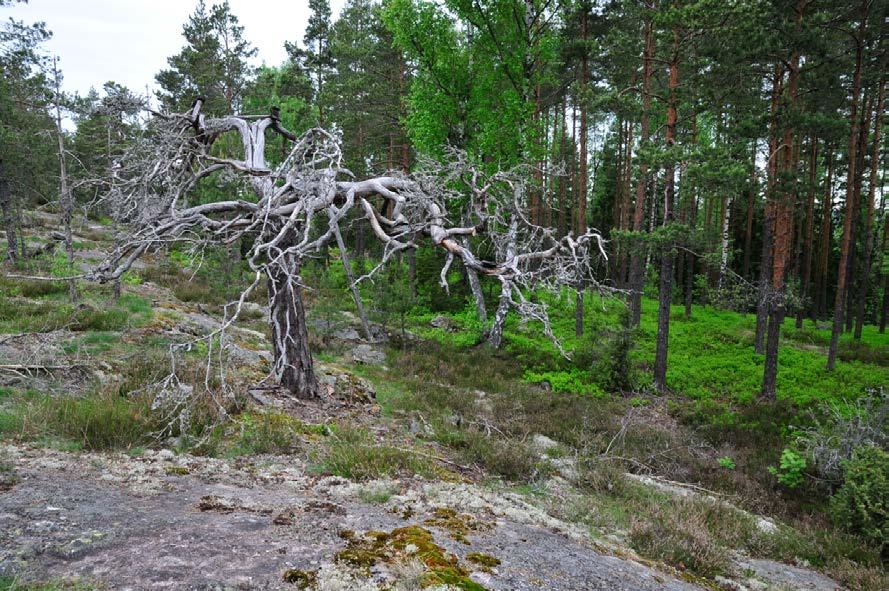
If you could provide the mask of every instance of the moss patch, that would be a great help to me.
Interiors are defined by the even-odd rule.
[[[303,590],[312,588],[317,583],[317,572],[297,569],[287,569],[283,574],[283,581],[295,585],[297,589]]]
[[[359,537],[350,531],[350,536],[344,536],[348,541],[346,548],[335,555],[336,561],[347,563],[366,572],[375,564],[392,564],[414,559],[422,562],[427,570],[422,579],[423,586],[450,585],[465,591],[485,591],[485,588],[469,578],[469,571],[459,563],[459,559],[434,542],[433,533],[418,524],[395,529],[390,532],[369,531]]]
[[[460,514],[456,510],[445,507],[440,507],[433,510],[434,517],[425,520],[425,524],[443,529],[447,531],[453,540],[469,545],[470,543],[467,537],[469,533],[478,531],[489,528],[489,526],[481,522],[474,517],[468,514]]]
[[[482,571],[490,572],[492,568],[498,566],[502,563],[498,558],[479,552],[474,552],[466,554],[466,560],[480,566]]]

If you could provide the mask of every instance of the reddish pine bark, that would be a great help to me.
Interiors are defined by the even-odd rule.
[[[649,18],[645,24],[643,60],[642,109],[640,124],[640,146],[644,146],[649,141],[650,131],[649,115],[651,107],[651,98],[652,64],[655,46],[652,23]],[[631,255],[629,285],[631,292],[630,301],[631,305],[630,326],[637,326],[641,318],[641,301],[644,278],[644,270],[643,265],[645,258],[641,245],[633,248]],[[648,181],[648,165],[644,162],[640,162],[639,172],[636,184],[636,191],[632,227],[635,232],[641,232],[643,228],[646,190],[646,185]]]
[[[844,218],[833,318],[831,339],[828,351],[827,370],[832,371],[835,367],[839,335],[842,329],[843,317],[843,306],[845,295],[847,277],[848,259],[852,235],[852,221],[855,216],[854,189],[857,157],[858,133],[858,103],[861,90],[861,79],[864,33],[870,3],[866,0],[862,4],[860,22],[856,39],[856,55],[850,109],[850,118],[852,126],[849,138],[849,161],[847,175],[846,198],[846,210]]]
[[[871,168],[869,182],[867,209],[865,220],[865,250],[862,265],[861,283],[857,300],[854,339],[860,340],[862,333],[869,278],[874,241],[874,237],[872,231],[875,206],[875,193],[880,157],[880,138],[881,126],[885,97],[885,78],[880,83],[879,95],[875,112],[874,131],[872,143]]]
[[[660,268],[658,324],[654,370],[654,385],[661,393],[667,389],[666,377],[668,354],[670,307],[672,297],[674,256],[673,251],[673,244],[667,244],[663,249]],[[667,119],[666,126],[665,143],[669,151],[675,144],[679,79],[679,33],[674,28],[672,56],[669,67]],[[675,163],[670,155],[665,171],[664,225],[669,225],[673,218],[673,207],[675,195]]]

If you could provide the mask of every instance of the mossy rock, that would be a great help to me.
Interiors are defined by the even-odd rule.
[[[485,572],[489,572],[494,567],[498,566],[502,563],[498,558],[479,552],[471,552],[466,555],[466,560],[482,567]]]
[[[341,532],[340,537],[348,540],[347,547],[335,555],[335,560],[347,563],[368,573],[371,566],[378,564],[391,564],[413,560],[419,560],[424,564],[427,570],[423,577],[423,586],[450,585],[465,591],[485,591],[484,587],[469,578],[469,570],[460,565],[458,557],[436,544],[432,533],[427,529],[419,525],[410,525],[387,532],[371,531],[359,536],[351,532]]]
[[[440,507],[433,510],[433,517],[423,521],[427,525],[437,527],[445,530],[449,533],[450,537],[456,541],[469,545],[467,534],[490,528],[489,524],[485,524],[469,514],[462,514],[451,508],[445,507]]]
[[[297,569],[289,569],[284,572],[282,577],[285,582],[295,585],[297,589],[304,590],[314,587],[317,581],[317,575],[316,571],[309,571]]]

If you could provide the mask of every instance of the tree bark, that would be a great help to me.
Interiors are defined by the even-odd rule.
[[[885,96],[885,79],[880,80],[879,96],[875,113],[874,132],[868,193],[868,198],[864,232],[865,242],[865,250],[862,265],[861,279],[857,299],[855,329],[854,327],[854,340],[860,340],[862,333],[869,279],[871,271],[871,263],[874,241],[874,237],[872,231],[875,206],[875,195],[880,157],[880,136]]]
[[[69,265],[69,273],[73,273],[74,267],[74,254],[72,230],[71,226],[74,206],[72,194],[68,185],[66,166],[66,157],[61,118],[60,95],[61,91],[60,87],[61,79],[57,64],[57,57],[53,56],[53,69],[55,88],[55,109],[57,130],[60,190],[60,204],[65,238],[64,242]],[[78,297],[75,279],[70,279],[68,283],[69,291],[69,298],[72,303],[76,303]]]
[[[777,112],[783,85],[783,70],[780,63],[776,63],[772,86],[771,105],[770,136],[768,149],[767,172],[766,203],[764,213],[763,233],[759,280],[759,292],[754,343],[754,349],[757,354],[764,354],[769,311],[768,304],[770,297],[770,278],[772,270],[772,261],[775,212],[774,201],[774,195],[778,172],[777,161],[777,154],[779,147],[777,127]]]
[[[817,176],[817,165],[818,143],[817,137],[812,137],[811,155],[809,167],[809,174],[808,201],[807,205],[804,232],[804,238],[800,241],[804,252],[802,263],[802,275],[800,285],[800,303],[797,310],[796,323],[796,328],[802,328],[804,315],[807,309],[811,307],[806,301],[809,296],[809,285],[811,277],[811,267],[813,251],[814,219],[814,210]]]
[[[18,247],[16,229],[16,218],[12,200],[12,196],[9,183],[6,176],[4,165],[2,159],[0,159],[0,215],[2,215],[2,222],[6,233],[7,245],[7,258],[10,263],[15,263],[18,257],[17,249]]]
[[[668,355],[670,308],[672,297],[674,257],[672,242],[665,245],[661,258],[659,288],[658,326],[654,370],[654,386],[663,393],[667,388],[666,378]],[[679,85],[679,32],[674,28],[672,55],[669,68],[668,97],[665,143],[667,150],[672,150],[675,144],[677,116],[677,92]],[[675,167],[674,154],[669,154],[665,171],[665,185],[663,218],[665,228],[672,222],[675,191]]]
[[[780,333],[786,309],[785,279],[791,258],[794,223],[794,209],[796,198],[796,167],[795,130],[792,116],[797,107],[797,95],[800,65],[800,53],[794,48],[788,64],[787,102],[788,115],[785,119],[782,144],[780,149],[782,154],[781,171],[775,207],[770,296],[768,302],[769,316],[761,397],[768,400],[774,400],[776,396]],[[800,0],[795,10],[796,26],[798,30],[801,23],[806,0]]]
[[[838,274],[830,345],[828,349],[827,370],[831,371],[835,368],[839,336],[843,322],[843,306],[845,295],[847,270],[852,231],[852,221],[855,215],[854,190],[855,170],[857,158],[858,120],[858,103],[861,90],[861,77],[864,35],[870,3],[865,0],[862,3],[860,21],[856,38],[856,56],[852,87],[852,96],[850,108],[851,129],[849,138],[847,182],[846,193],[846,210],[844,218]]]
[[[857,154],[857,162],[855,166],[854,197],[854,209],[855,213],[852,221],[850,250],[848,256],[848,264],[846,298],[846,310],[844,318],[845,327],[843,332],[852,332],[855,321],[854,317],[856,296],[860,289],[861,274],[857,272],[859,265],[858,240],[862,215],[862,190],[864,175],[865,157],[869,127],[869,116],[872,100],[866,87],[863,92],[862,106],[859,127]]]
[[[752,244],[754,213],[754,209],[756,197],[756,159],[757,143],[754,139],[753,146],[750,186],[748,193],[744,246],[744,257],[743,262],[742,275],[745,279],[749,279],[752,248]]]
[[[290,255],[283,255],[287,259],[286,263],[282,261],[290,270],[290,274],[273,266],[268,282],[270,321],[275,362],[275,372],[281,386],[294,396],[301,399],[310,399],[319,397],[319,390],[308,345],[308,334],[305,311],[303,304],[301,290],[296,278],[299,272],[299,261]]]
[[[484,297],[484,293],[481,287],[477,272],[466,265],[465,269],[467,278],[473,298],[476,310],[477,318],[483,325],[487,323],[487,316],[486,303]],[[461,241],[462,245],[467,248],[469,243],[468,239],[463,237]]]
[[[334,225],[334,233],[340,253],[341,258],[353,298],[366,338],[370,343],[373,339],[368,320],[363,304],[360,293],[357,286],[349,259],[346,245],[344,241],[338,225]]]
[[[828,145],[826,159],[827,172],[826,185],[823,199],[820,242],[819,251],[818,278],[815,282],[817,293],[817,304],[813,311],[813,320],[827,316],[827,297],[829,261],[831,237],[832,207],[833,159],[832,147]]]
[[[640,148],[644,148],[648,143],[650,136],[650,121],[649,116],[651,105],[652,62],[655,47],[652,22],[650,18],[645,21],[645,36],[643,56],[642,107],[640,126]],[[629,277],[629,287],[631,291],[630,302],[630,327],[638,326],[641,320],[641,301],[644,284],[644,247],[641,243],[634,247],[631,254]],[[633,218],[633,231],[639,233],[643,231],[646,189],[648,178],[648,166],[644,159],[640,163],[636,187],[635,204]]]

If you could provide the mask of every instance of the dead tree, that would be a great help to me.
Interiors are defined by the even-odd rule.
[[[526,298],[529,289],[585,284],[598,286],[593,273],[597,261],[605,256],[601,235],[595,231],[557,238],[556,231],[531,224],[523,214],[526,192],[523,170],[485,173],[464,155],[454,151],[446,163],[427,163],[415,174],[396,173],[358,181],[343,165],[339,138],[326,131],[314,128],[299,138],[282,127],[277,107],[264,116],[205,117],[201,111],[202,98],[185,114],[155,114],[149,127],[115,163],[112,188],[104,199],[131,228],[127,238],[91,276],[100,281],[113,281],[125,273],[142,254],[175,242],[191,242],[195,248],[230,244],[239,240],[251,245],[246,257],[253,279],[236,300],[226,305],[223,327],[210,336],[219,336],[237,317],[244,302],[262,280],[267,283],[274,354],[273,378],[292,395],[308,399],[319,395],[309,350],[300,271],[302,259],[336,238],[350,210],[358,209],[383,247],[382,262],[356,282],[366,279],[395,255],[412,250],[423,237],[447,253],[440,284],[447,290],[446,274],[456,258],[469,270],[500,281],[501,303],[489,334],[493,343],[499,341],[508,309],[543,323],[546,334],[552,335],[545,307]],[[202,179],[224,174],[242,181],[245,191],[228,200],[198,204],[189,203],[190,193]],[[279,166],[270,169],[265,158],[266,133],[278,134],[291,143],[290,152]],[[244,150],[241,160],[215,156],[211,146],[225,133],[238,133]],[[489,241],[495,260],[481,260],[474,255],[468,239],[475,235]],[[445,203],[468,203],[454,218],[466,221],[453,227]]]

